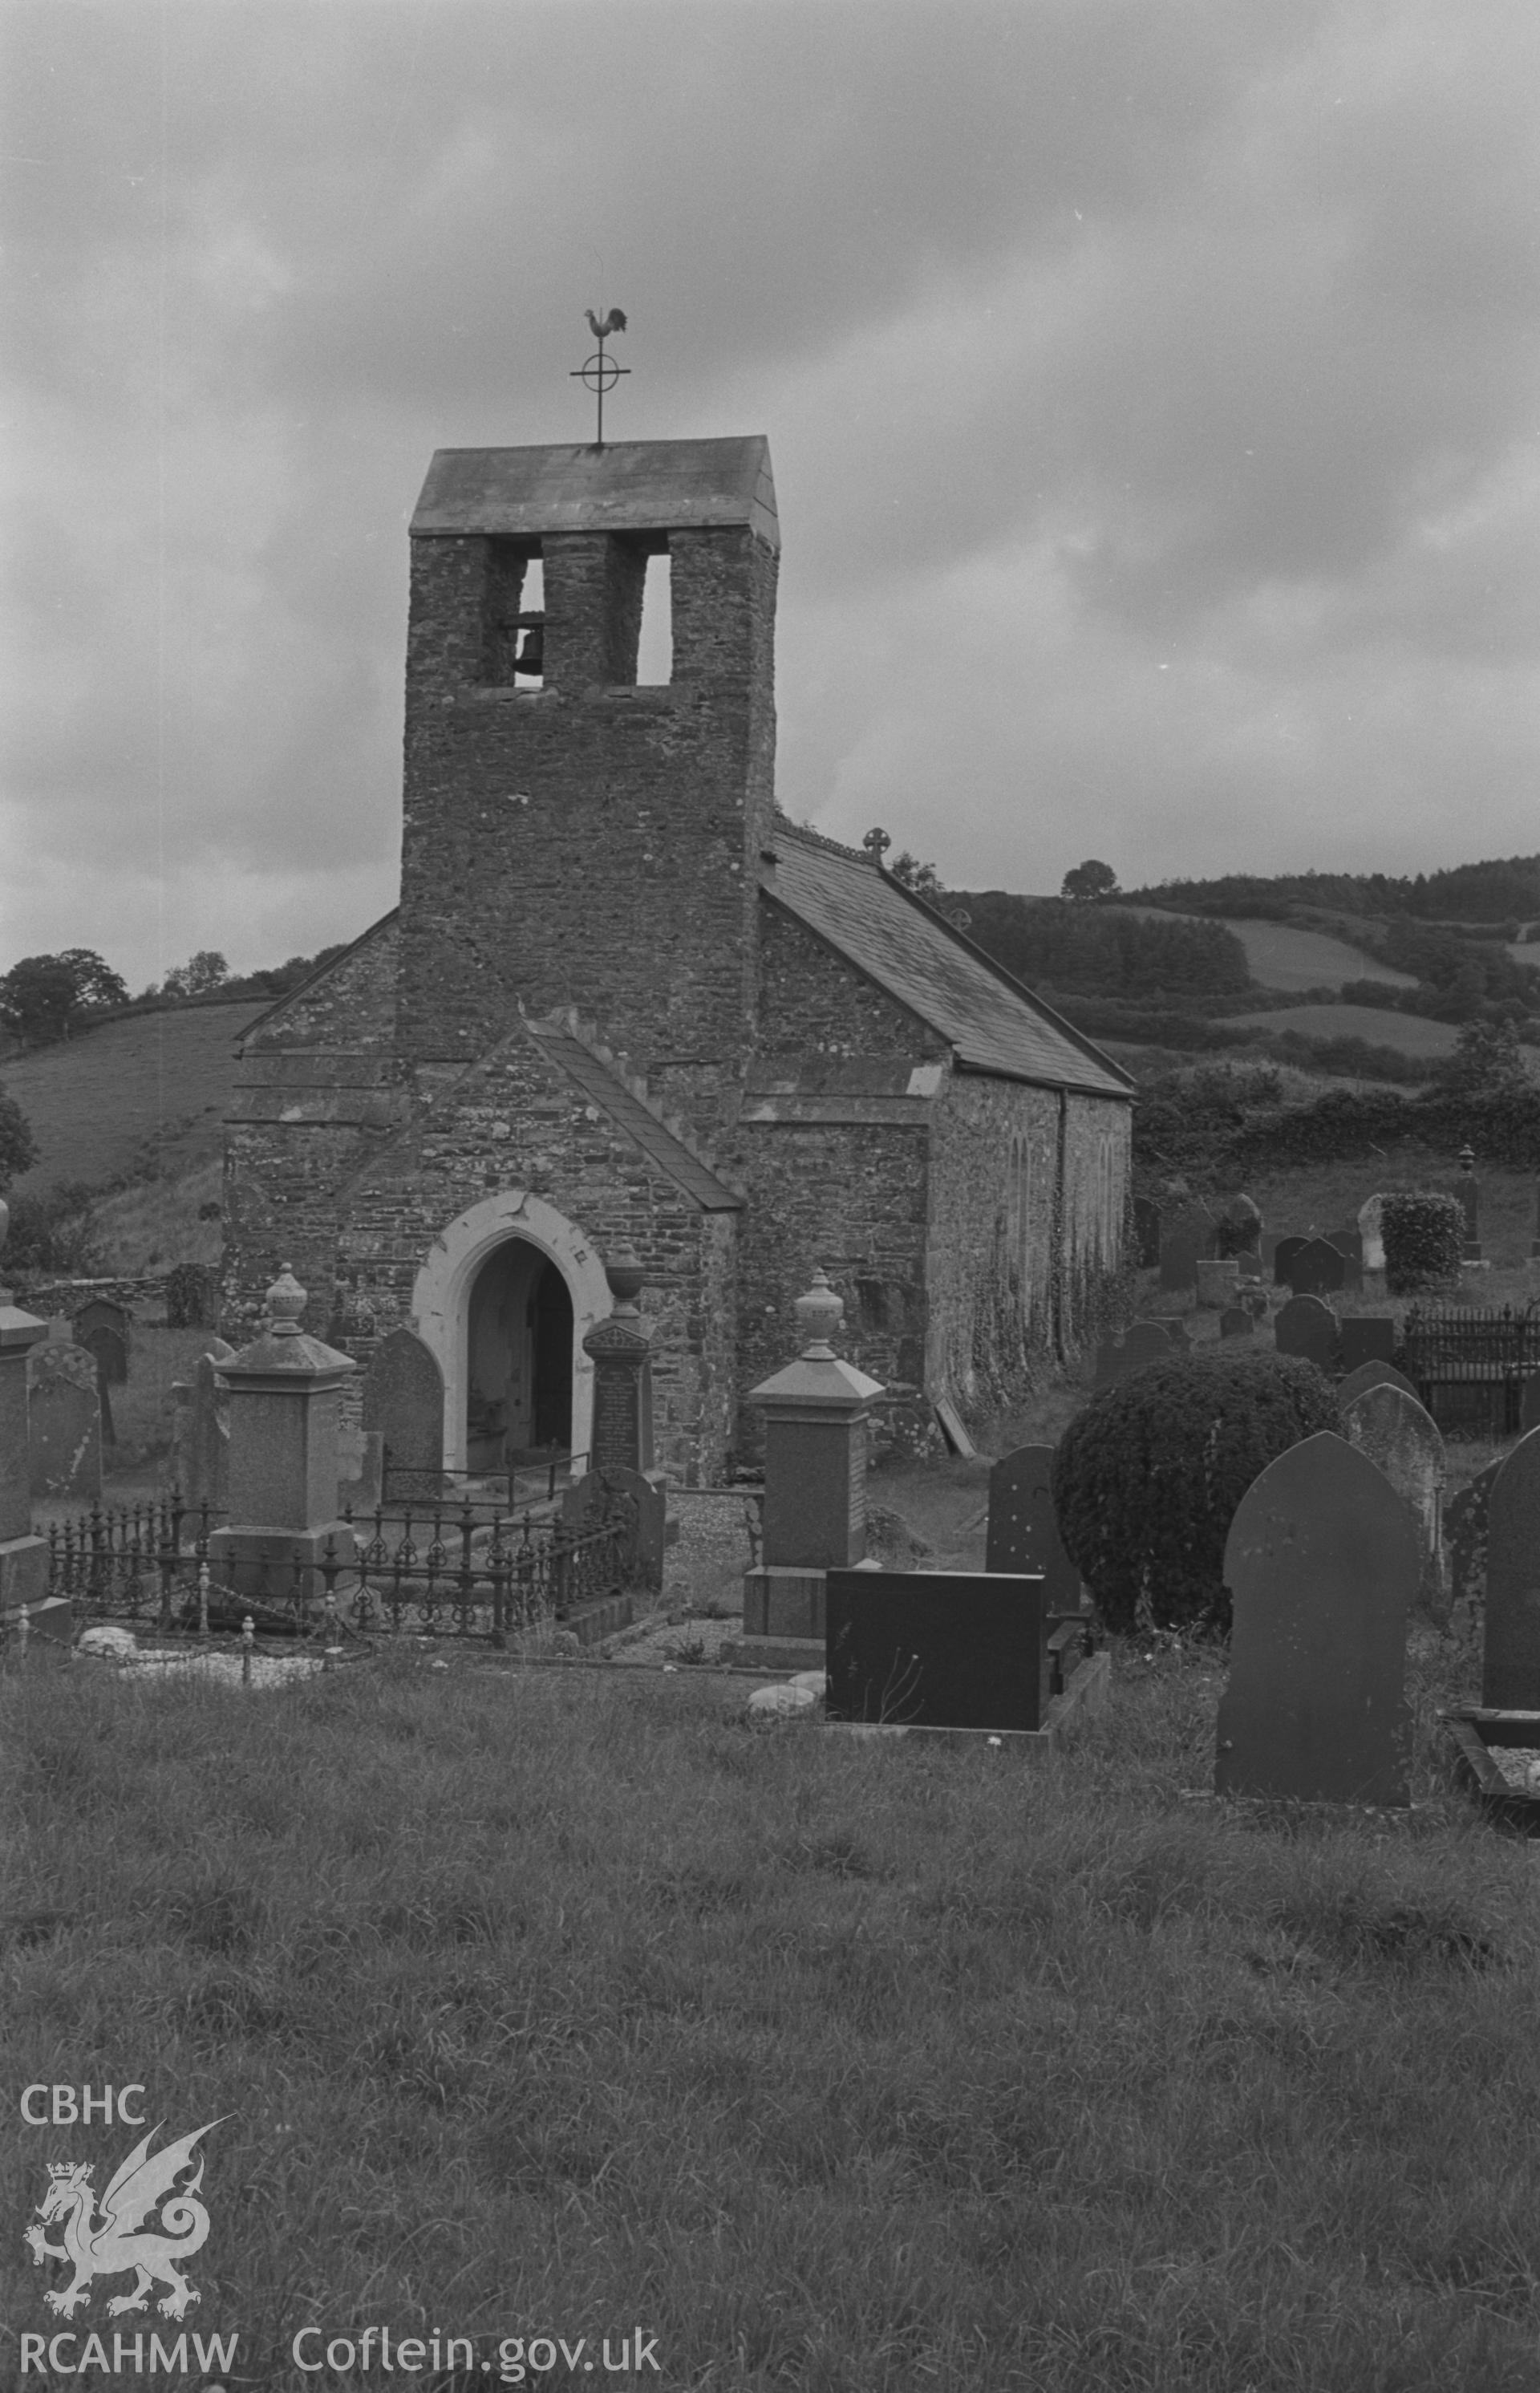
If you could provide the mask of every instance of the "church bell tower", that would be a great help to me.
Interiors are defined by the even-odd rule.
[[[438,451],[411,524],[411,583],[407,671],[398,1053],[421,1066],[472,1060],[517,1020],[573,1005],[663,1093],[709,1119],[754,1039],[759,852],[770,838],[774,765],[773,637],[778,533],[767,442],[759,438]],[[650,562],[668,559],[672,663],[666,682],[637,683],[638,643]]]

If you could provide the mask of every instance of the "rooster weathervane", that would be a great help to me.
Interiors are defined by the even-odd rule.
[[[627,317],[619,307],[612,307],[601,320],[592,309],[585,310],[586,320],[599,346],[581,368],[571,372],[568,378],[581,379],[595,396],[597,412],[595,448],[603,450],[603,413],[605,394],[630,370],[619,366],[606,352],[605,343],[612,335],[627,329]]]

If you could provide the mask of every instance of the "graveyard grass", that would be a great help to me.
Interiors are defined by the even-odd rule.
[[[1112,1715],[1056,1763],[1034,1770],[1005,1752],[852,1741],[802,1724],[750,1730],[739,1683],[386,1655],[290,1690],[245,1697],[189,1682],[153,1689],[39,1653],[0,1683],[7,1785],[7,2085],[143,2081],[169,2136],[214,2120],[204,2190],[214,2223],[188,2325],[241,2333],[248,2374],[287,2387],[296,2330],[656,2334],[663,2386],[1024,2388],[1038,2393],[1412,2393],[1453,2386],[1530,2393],[1540,2372],[1540,1935],[1531,1850],[1487,1828],[1443,1774],[1431,1712],[1474,1683],[1474,1651],[1421,1630],[1414,1652],[1417,1810],[1401,1817],[1222,1809],[1186,1798],[1209,1785],[1221,1658],[1202,1647],[1120,1648]],[[20,2237],[54,2156],[121,2157],[128,2138],[98,2129],[4,2138],[6,2333],[47,2322]]]

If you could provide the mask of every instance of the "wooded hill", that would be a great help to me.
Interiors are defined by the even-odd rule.
[[[1518,925],[1540,915],[1540,858],[1539,855],[1479,862],[1411,877],[1310,873],[1264,877],[1237,874],[1205,880],[1168,880],[1151,887],[1123,893],[1129,899],[1186,912],[1212,916],[1287,919],[1303,908],[1381,918],[1403,916],[1426,922],[1507,927],[1507,935],[1516,936]]]

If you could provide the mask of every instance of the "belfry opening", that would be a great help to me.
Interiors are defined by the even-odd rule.
[[[496,1248],[477,1272],[467,1301],[466,1465],[471,1475],[490,1474],[571,1453],[574,1317],[570,1290],[559,1267],[532,1241],[516,1236]]]

